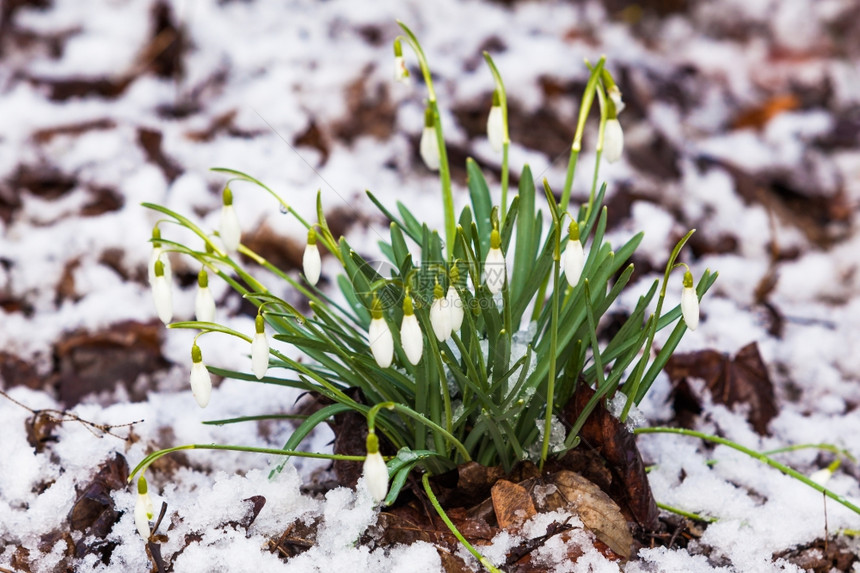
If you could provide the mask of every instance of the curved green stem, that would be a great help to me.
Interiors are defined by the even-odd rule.
[[[493,76],[496,90],[499,95],[499,105],[502,111],[503,125],[503,151],[501,171],[501,215],[500,213],[501,226],[504,226],[508,205],[507,198],[509,182],[509,165],[508,161],[510,141],[509,132],[508,112],[506,92],[502,78],[492,58],[488,52],[484,51],[483,54]]]
[[[138,472],[144,473],[149,466],[158,459],[164,456],[178,451],[196,449],[223,450],[301,457],[350,461],[363,461],[366,456],[354,456],[330,454],[323,454],[310,452],[294,451],[271,448],[265,448],[245,446],[207,444],[188,444],[156,451],[146,456],[132,471],[127,479],[130,483]]]
[[[730,447],[774,468],[820,492],[856,513],[860,514],[860,508],[845,498],[812,480],[803,474],[785,465],[780,463],[766,455],[724,438],[692,430],[682,428],[660,427],[652,427],[648,428],[635,428],[634,434],[664,433],[682,435],[696,438]]]
[[[392,402],[383,402],[373,406],[369,411],[367,417],[369,430],[374,430],[375,426],[375,419],[381,409],[395,410],[423,424],[437,432],[450,442],[461,454],[466,462],[471,461],[468,449],[452,434],[444,428],[408,407],[398,403]]]
[[[430,501],[437,513],[449,529],[463,546],[480,562],[482,566],[492,573],[502,573],[499,569],[493,566],[489,560],[477,551],[473,545],[469,543],[456,527],[447,515],[433,492],[429,482],[429,477],[427,473],[422,474],[422,483]]]
[[[625,383],[624,392],[628,396],[619,419],[622,423],[626,421],[631,407],[636,399],[641,381],[650,355],[657,329],[657,325],[660,319],[668,282],[670,274],[675,267],[675,261],[683,247],[696,230],[692,228],[675,246],[667,263],[661,288],[654,315],[655,319],[652,323],[648,339],[644,348],[642,357],[636,367],[632,376],[632,382],[628,381],[630,388]]]
[[[677,508],[660,502],[656,502],[657,507],[666,511],[694,520],[709,523],[714,523],[718,521],[718,518],[703,516],[702,515]]]

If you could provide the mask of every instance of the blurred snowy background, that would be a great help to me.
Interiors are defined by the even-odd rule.
[[[440,227],[439,184],[417,156],[425,93],[420,82],[394,84],[392,43],[400,18],[418,34],[433,70],[455,181],[455,201],[464,205],[465,158],[475,157],[493,182],[501,164],[483,134],[493,83],[480,53],[490,51],[504,78],[509,97],[514,184],[523,164],[560,189],[587,70],[581,61],[604,55],[624,94],[625,155],[620,163],[603,167],[613,241],[647,231],[636,264],[642,290],[656,276],[673,244],[690,228],[699,229],[684,257],[698,277],[707,266],[721,275],[703,305],[703,324],[678,350],[734,354],[756,342],[779,413],[763,414],[753,405],[713,400],[693,375],[689,384],[701,403],[690,424],[761,449],[810,442],[831,442],[860,455],[860,355],[852,348],[860,336],[860,242],[856,222],[860,193],[860,8],[856,0],[650,1],[557,2],[456,0],[365,2],[149,0],[3,0],[0,20],[0,388],[29,408],[70,408],[93,423],[120,424],[136,421],[130,441],[95,436],[77,422],[43,428],[25,407],[0,398],[0,566],[17,570],[146,570],[149,562],[133,527],[130,492],[116,486],[101,528],[74,513],[96,471],[118,452],[133,466],[148,450],[192,441],[282,445],[290,426],[201,427],[199,420],[290,410],[295,394],[226,380],[214,393],[209,409],[198,412],[187,389],[190,334],[166,331],[156,319],[145,276],[155,215],[139,206],[142,201],[161,203],[215,229],[224,178],[207,170],[215,165],[244,171],[265,182],[309,219],[318,188],[333,227],[371,255],[387,225],[363,194],[369,188],[387,205],[399,199]],[[175,531],[163,549],[177,571],[235,570],[234,566],[330,571],[342,562],[360,570],[439,570],[433,549],[419,546],[386,556],[342,541],[372,517],[368,504],[332,495],[327,502],[299,495],[298,487],[320,464],[302,464],[276,487],[264,479],[269,460],[250,455],[193,453],[162,469],[150,482],[168,501]],[[653,437],[640,440],[658,500],[722,518],[684,548],[643,550],[627,571],[680,570],[794,571],[808,567],[809,549],[825,534],[821,496],[749,461],[681,438]],[[236,184],[236,205],[247,243],[283,268],[298,269],[305,234],[264,192]],[[285,563],[260,547],[298,516],[330,515],[332,544]],[[662,376],[643,408],[649,424],[682,420],[669,378]],[[176,257],[175,319],[191,319],[197,268]],[[230,339],[202,337],[204,358],[218,366],[247,368],[247,354]],[[253,318],[238,298],[216,284],[219,320],[251,333]],[[575,186],[575,200],[585,198],[593,170],[594,125],[589,128]],[[240,500],[262,494],[269,501],[247,533],[224,525],[247,509]],[[847,462],[831,481],[835,490],[858,499],[857,466]],[[809,449],[784,460],[810,473],[832,460]],[[857,527],[857,515],[829,505],[829,531]],[[351,503],[358,513],[350,526],[334,523]],[[326,260],[322,280],[332,280],[338,267]],[[593,570],[618,570],[596,556]],[[829,552],[822,563],[848,568]],[[320,434],[308,448],[323,447],[330,437]],[[713,470],[702,463],[714,456],[722,460]],[[417,78],[414,56],[406,59]]]

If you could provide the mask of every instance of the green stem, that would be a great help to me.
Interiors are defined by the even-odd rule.
[[[509,148],[510,142],[509,133],[508,112],[506,92],[502,78],[492,58],[486,50],[483,54],[493,76],[496,89],[499,95],[499,104],[502,112],[503,124],[503,151],[501,171],[501,205],[500,226],[504,226],[508,206],[507,199],[509,180]]]
[[[660,502],[656,502],[657,507],[675,514],[694,520],[709,523],[714,523],[718,521],[716,518],[704,516],[665,504]]]
[[[652,427],[648,428],[635,428],[634,434],[664,433],[682,435],[696,438],[730,447],[774,468],[820,492],[856,513],[860,514],[860,508],[843,497],[810,479],[803,474],[775,460],[764,454],[745,447],[737,443],[721,437],[681,428],[659,427]]]
[[[430,501],[437,513],[449,529],[463,546],[480,562],[483,567],[492,573],[501,573],[501,570],[493,566],[491,562],[477,551],[465,538],[459,531],[447,515],[434,494],[430,485],[428,473],[422,474],[422,483]]]
[[[456,235],[456,224],[451,183],[450,172],[442,127],[434,88],[428,62],[419,41],[410,28],[398,20],[397,22],[406,35],[407,42],[412,48],[418,59],[428,92],[428,102],[434,117],[434,125],[440,157],[440,176],[442,187],[442,194],[445,223],[445,234],[447,258],[449,262],[453,260],[454,246]]]
[[[423,424],[437,432],[450,442],[461,454],[466,462],[471,460],[468,450],[455,436],[439,425],[425,417],[421,414],[404,405],[393,402],[383,402],[373,406],[369,411],[367,417],[369,430],[375,429],[375,419],[381,409],[395,410]]]
[[[363,461],[366,456],[354,456],[295,451],[270,448],[263,448],[247,446],[204,444],[189,444],[156,451],[146,456],[132,471],[127,479],[130,483],[138,472],[144,473],[149,466],[158,459],[168,454],[178,451],[196,449],[223,450],[268,454],[273,455],[291,456],[348,461]]]
[[[632,376],[629,390],[626,383],[624,389],[627,399],[619,418],[622,423],[626,422],[630,409],[635,401],[646,365],[649,359],[661,314],[670,273],[675,267],[675,261],[683,247],[696,230],[692,228],[675,246],[667,263],[659,296],[648,340],[643,350],[643,355],[636,367]]]
[[[544,435],[541,449],[540,466],[541,471],[548,456],[551,433],[554,402],[556,371],[558,336],[559,304],[558,300],[560,291],[559,286],[560,251],[560,240],[561,234],[560,221],[556,221],[557,230],[555,250],[553,260],[553,290],[550,300],[552,315],[550,329],[550,348],[546,403],[546,410],[544,424]]]
[[[571,149],[571,151],[566,174],[565,182],[560,202],[560,208],[562,211],[566,211],[568,206],[574,178],[576,166],[579,154],[579,150]]]

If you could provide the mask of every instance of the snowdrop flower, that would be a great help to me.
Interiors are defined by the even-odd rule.
[[[504,139],[504,122],[502,110],[499,99],[498,89],[493,94],[493,101],[491,109],[488,116],[487,125],[487,136],[492,147],[495,152],[501,152],[503,148]]]
[[[154,282],[155,276],[154,266],[156,261],[161,260],[163,265],[163,271],[168,283],[172,283],[172,273],[170,261],[166,253],[163,249],[160,241],[161,237],[160,229],[155,225],[152,234],[152,242],[153,248],[151,252],[148,268],[148,277],[150,285]]]
[[[698,325],[699,319],[699,303],[697,294],[693,286],[693,278],[690,271],[686,271],[683,280],[683,289],[681,297],[681,308],[683,318],[687,326],[691,331],[695,331]]]
[[[195,303],[195,316],[197,321],[206,322],[213,322],[215,314],[215,302],[212,293],[208,286],[208,274],[205,268],[200,270],[198,277],[198,286]]]
[[[316,243],[316,232],[312,227],[308,232],[307,244],[303,254],[303,271],[308,282],[312,286],[316,285],[320,277],[321,263],[320,253]]]
[[[458,332],[460,329],[463,321],[464,315],[463,303],[452,282],[451,283],[446,294],[446,302],[449,312],[450,322],[451,328],[453,332]]]
[[[394,43],[394,51],[395,55],[394,64],[394,76],[395,80],[401,83],[408,84],[410,83],[410,75],[403,56],[402,51],[401,43],[399,39],[396,39]]]
[[[370,348],[374,358],[378,365],[382,368],[386,368],[390,366],[393,360],[393,337],[387,323],[384,318],[378,299],[374,298],[372,312],[372,319],[368,331],[368,336]]]
[[[388,492],[388,470],[385,462],[378,450],[378,439],[375,433],[371,431],[368,435],[366,440],[367,454],[363,466],[363,475],[365,483],[372,498],[377,504],[382,502],[385,498]]]
[[[239,246],[241,234],[239,222],[233,204],[232,192],[228,186],[223,190],[223,202],[220,220],[219,234],[226,250],[230,253],[236,252]]]
[[[404,314],[402,319],[400,333],[402,346],[409,362],[413,365],[417,365],[421,359],[423,351],[423,335],[416,316],[415,315],[411,296],[407,294],[404,300],[403,307]]]
[[[824,486],[829,481],[833,474],[833,472],[830,467],[826,467],[816,471],[809,475],[809,479],[814,482],[822,486]]]
[[[148,541],[151,535],[151,530],[149,522],[153,517],[153,503],[148,493],[147,482],[142,475],[138,481],[138,495],[135,505],[134,516],[137,529],[144,541]]]
[[[585,262],[585,258],[583,248],[579,236],[579,228],[576,221],[571,221],[569,228],[569,238],[564,252],[562,261],[566,279],[568,283],[571,287],[575,287],[579,282]]]
[[[609,163],[613,163],[619,160],[622,154],[623,148],[623,132],[620,124],[617,118],[611,118],[606,121],[604,132],[604,145],[603,149],[604,155]]]
[[[613,84],[607,88],[607,94],[610,99],[615,106],[615,110],[616,116],[624,110],[626,106],[623,101],[621,92],[617,85]]]
[[[206,367],[202,361],[202,354],[199,346],[195,343],[192,347],[191,353],[192,357],[192,364],[190,376],[190,383],[193,396],[200,407],[204,408],[208,405],[211,393],[212,386],[211,377]]]
[[[497,229],[493,229],[491,234],[490,249],[486,257],[484,267],[485,282],[491,293],[495,294],[501,291],[506,280],[506,264],[504,255],[501,250],[501,240],[500,235]]]
[[[165,275],[163,260],[157,259],[154,265],[154,279],[151,287],[157,314],[164,324],[170,323],[173,314],[172,305],[172,294],[171,287]]]
[[[443,293],[442,287],[437,282],[434,288],[434,300],[431,306],[430,313],[430,320],[432,328],[436,337],[439,342],[443,342],[451,337],[452,328],[450,310],[446,298]]]
[[[255,320],[255,334],[252,341],[251,355],[252,363],[252,370],[255,376],[258,380],[263,378],[267,371],[269,364],[269,347],[264,328],[265,323],[262,314],[258,314]]]
[[[440,157],[437,134],[436,135],[434,115],[431,108],[427,107],[425,111],[425,124],[420,141],[419,148],[420,154],[425,164],[430,170],[435,171],[439,169],[440,165]]]

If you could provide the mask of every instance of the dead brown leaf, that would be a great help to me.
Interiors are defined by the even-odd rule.
[[[753,342],[742,348],[734,358],[714,350],[709,350],[673,355],[667,363],[665,370],[671,381],[688,398],[696,398],[687,387],[689,378],[696,378],[704,380],[715,402],[726,405],[730,408],[740,405],[748,406],[747,419],[755,430],[762,435],[766,435],[769,422],[777,415],[777,409],[773,385],[757,346],[757,342]],[[699,402],[695,407],[700,408]]]
[[[524,486],[500,478],[491,489],[491,495],[496,519],[500,527],[504,529],[517,529],[537,513],[532,497],[528,490]]]

